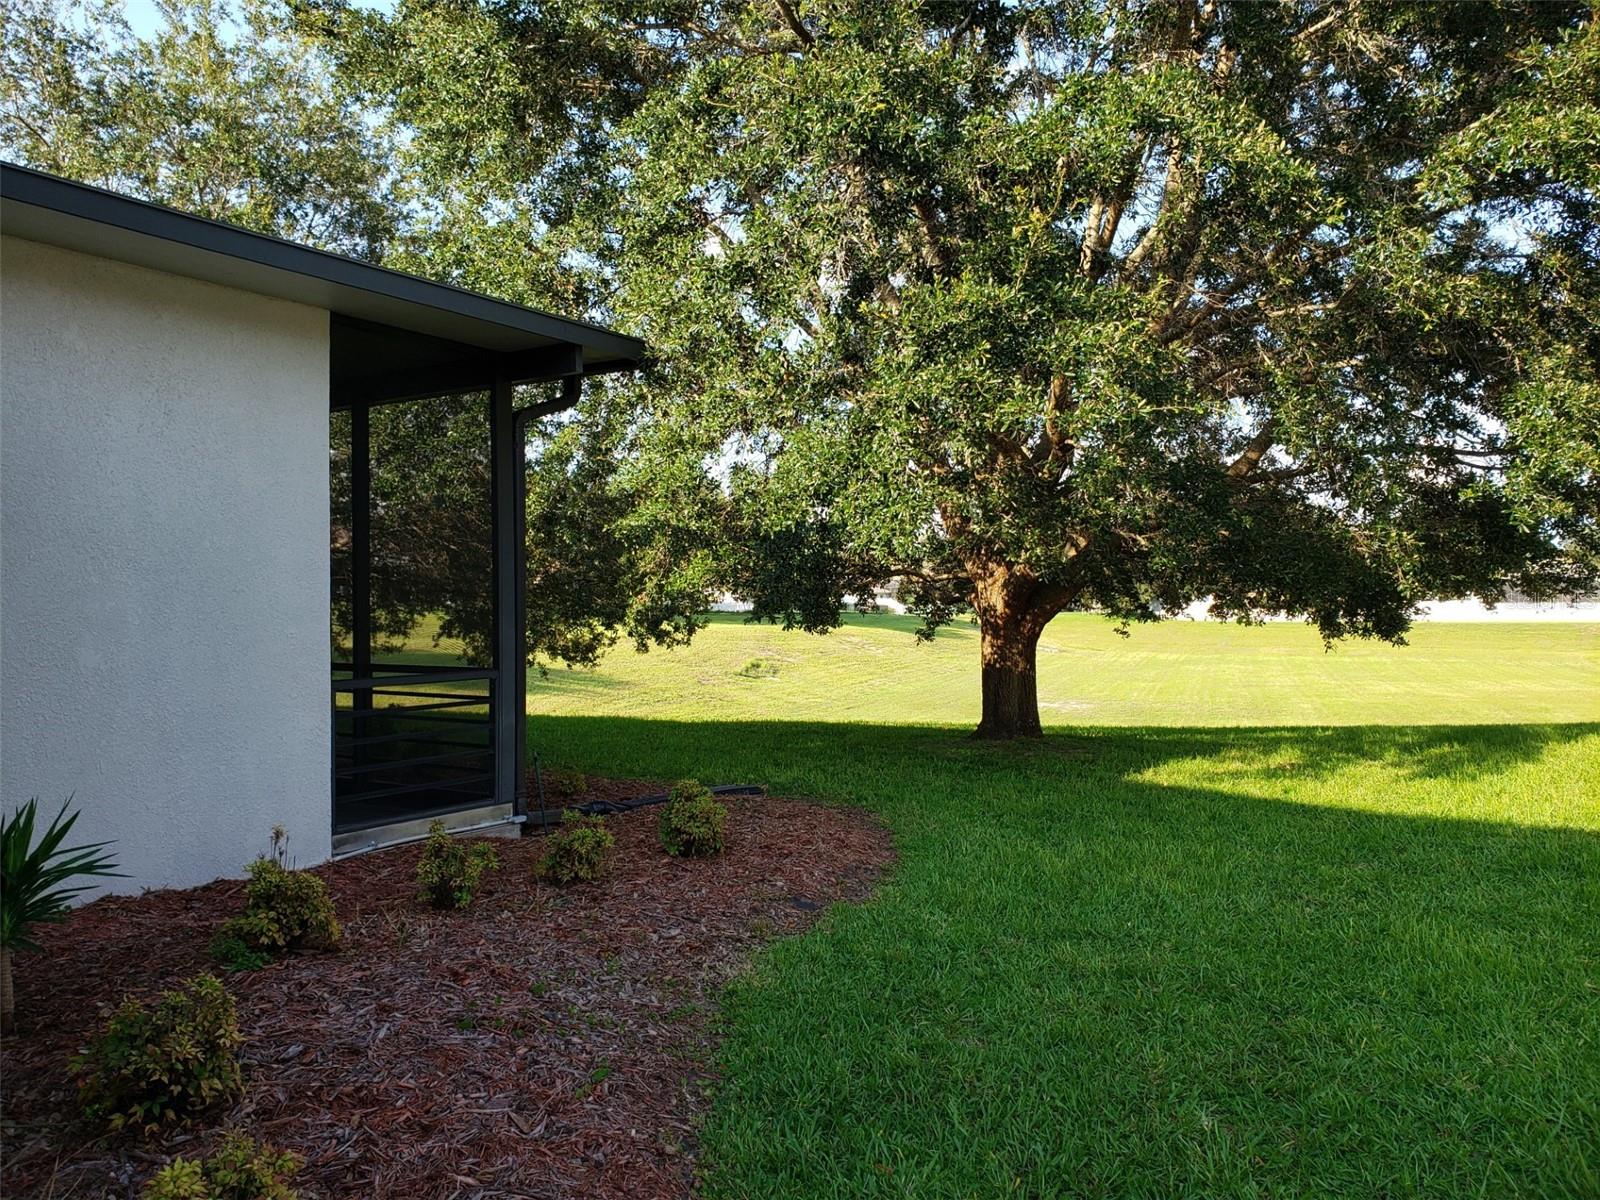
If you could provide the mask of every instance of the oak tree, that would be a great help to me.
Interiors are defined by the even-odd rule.
[[[327,34],[345,75],[410,129],[410,152],[443,196],[471,196],[475,235],[508,227],[582,279],[595,308],[650,340],[658,366],[631,394],[635,449],[718,480],[729,534],[720,579],[766,617],[817,630],[836,624],[844,597],[892,581],[930,628],[970,610],[981,628],[983,736],[1038,734],[1035,658],[1040,631],[1061,610],[1091,606],[1131,621],[1171,613],[1204,596],[1217,616],[1303,613],[1327,636],[1402,637],[1422,597],[1583,588],[1594,578],[1597,415],[1596,163],[1600,163],[1600,39],[1586,4],[1178,0],[790,0],[448,4],[403,0],[388,17],[328,3],[300,11]],[[470,278],[491,268],[469,253],[455,263]]]

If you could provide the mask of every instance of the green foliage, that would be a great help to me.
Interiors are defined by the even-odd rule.
[[[539,868],[543,877],[559,884],[597,880],[603,872],[606,854],[614,844],[614,836],[606,827],[604,818],[568,810],[563,815],[561,828],[547,836],[547,847]]]
[[[534,427],[527,477],[527,594],[530,654],[536,659],[589,667],[622,635],[640,649],[681,645],[700,627],[699,615],[715,598],[715,548],[721,537],[704,519],[715,507],[715,491],[704,478],[688,472],[618,471],[618,464],[634,453],[629,411],[610,390],[590,386],[580,420],[550,419]]]
[[[341,932],[324,881],[309,872],[293,870],[270,858],[260,858],[249,864],[245,912],[224,922],[211,949],[214,957],[238,969],[251,969],[242,965],[249,955],[276,957],[291,951],[310,948],[327,948],[337,945]]]
[[[498,856],[493,846],[480,842],[469,846],[447,832],[443,822],[436,820],[431,824],[425,849],[417,867],[420,899],[438,909],[462,909],[468,907],[476,894],[483,872],[500,867]]]
[[[297,1200],[298,1193],[290,1186],[292,1178],[304,1164],[298,1155],[282,1152],[236,1132],[226,1133],[217,1148],[201,1161],[179,1157],[151,1179],[141,1194],[141,1200]]]
[[[272,961],[276,955],[260,948],[260,943],[253,937],[246,939],[244,927],[256,924],[244,917],[231,919],[214,938],[209,948],[210,957],[219,965],[232,972],[246,972],[260,969]]]
[[[675,784],[662,808],[659,824],[661,844],[668,854],[675,857],[708,857],[721,853],[724,848],[728,809],[696,780],[686,779]]]
[[[283,10],[263,0],[177,0],[161,5],[162,20],[147,37],[133,32],[120,0],[18,0],[5,6],[0,71],[0,144],[10,158],[57,174],[153,199],[202,215],[364,257],[379,258],[396,232],[397,199],[385,174],[390,152],[384,125],[362,120],[309,41],[287,25]]]
[[[60,921],[68,914],[71,899],[94,886],[87,883],[68,885],[73,879],[119,877],[113,858],[97,852],[111,842],[66,847],[62,845],[80,814],[68,811],[70,797],[43,831],[35,838],[37,799],[30,799],[9,816],[0,815],[0,947],[10,950],[36,948],[28,936],[34,923]]]
[[[201,1161],[178,1157],[149,1180],[141,1192],[141,1200],[214,1200],[206,1180]]]
[[[778,664],[768,659],[758,658],[752,658],[742,667],[739,674],[747,678],[775,678],[779,673]]]
[[[697,615],[714,599],[713,549],[721,535],[702,519],[714,490],[706,480],[680,473],[670,495],[651,498],[656,477],[618,478],[615,464],[630,453],[625,410],[605,405],[603,385],[593,391],[582,421],[552,418],[533,427],[527,466],[526,551],[527,644],[530,661],[545,673],[551,663],[591,667],[624,631],[638,647],[682,645],[701,624]],[[480,396],[438,398],[375,410],[371,420],[375,633],[385,643],[405,639],[431,614],[439,614],[436,641],[452,641],[465,661],[487,662],[491,651],[490,529],[487,408]],[[334,416],[331,504],[336,527],[345,527],[350,500],[348,416]],[[348,538],[335,538],[333,638],[343,646],[350,636]]]
[[[118,1129],[150,1130],[200,1114],[237,1095],[243,1087],[238,1052],[242,1043],[234,1003],[216,976],[203,973],[161,996],[151,1008],[130,996],[112,1016],[104,1033],[72,1061],[71,1069],[79,1078],[79,1101],[86,1115]]]
[[[557,768],[546,773],[544,779],[551,792],[557,796],[570,798],[584,796],[588,790],[588,778],[583,772]]]
[[[1304,615],[1327,637],[1401,638],[1422,596],[1584,589],[1596,578],[1597,349],[1596,25],[1585,3],[1112,5],[1083,0],[981,5],[708,3],[650,14],[604,0],[550,10],[522,5],[402,6],[390,16],[319,5],[316,20],[345,78],[385,104],[411,135],[404,157],[434,196],[478,196],[474,214],[420,260],[536,295],[579,295],[650,342],[655,369],[589,399],[581,421],[552,433],[545,519],[572,518],[649,602],[624,605],[601,568],[576,567],[570,610],[594,615],[580,659],[624,626],[689,636],[701,596],[726,588],[753,601],[756,617],[816,631],[836,625],[844,598],[892,577],[929,628],[974,611],[1002,668],[1032,675],[1036,634],[1057,611],[1090,606],[1142,621],[1210,596],[1217,613],[1249,622],[1280,610]],[[539,264],[507,280],[505,245],[538,242]],[[586,542],[555,538],[545,578],[558,579]],[[457,64],[468,45],[479,68],[468,101]],[[611,85],[562,89],[580,65]],[[552,259],[576,277],[564,290],[548,282]]]

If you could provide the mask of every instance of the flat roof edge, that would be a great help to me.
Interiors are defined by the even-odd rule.
[[[117,229],[142,237],[153,238],[307,279],[533,337],[581,345],[596,358],[639,362],[645,353],[643,341],[589,322],[555,315],[460,288],[123,195],[0,160],[0,199]]]

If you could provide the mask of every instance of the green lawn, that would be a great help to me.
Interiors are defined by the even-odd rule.
[[[530,732],[546,763],[613,775],[696,776],[864,805],[895,829],[902,862],[870,904],[836,910],[811,934],[773,946],[728,997],[722,1083],[704,1137],[705,1192],[721,1197],[996,1196],[1600,1196],[1600,626],[1420,626],[1407,648],[1344,645],[1329,655],[1305,628],[1170,624],[1119,637],[1100,619],[1072,616],[1053,625],[1040,664],[1048,737],[1037,747],[991,747],[963,739],[976,714],[976,637],[964,626],[917,647],[902,620],[861,618],[823,639],[718,621],[688,651],[642,656],[618,650],[593,674],[558,673],[532,684]]]
[[[1135,627],[1124,637],[1104,618],[1085,614],[1058,618],[1043,637],[1039,654],[1041,711],[1045,725],[1249,725],[1475,723],[1600,721],[1600,625],[1418,625],[1405,646],[1349,641],[1327,651],[1314,630],[1296,623],[1255,627],[1182,621]],[[824,636],[798,634],[725,615],[686,649],[640,655],[619,648],[594,672],[555,670],[530,686],[530,713],[601,715],[908,724],[976,724],[978,631],[967,623],[943,628],[931,644],[914,643],[910,618],[850,617],[844,628]]]

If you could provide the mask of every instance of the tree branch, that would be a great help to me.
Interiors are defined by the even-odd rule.
[[[952,265],[949,251],[940,232],[938,216],[930,202],[925,198],[919,198],[911,204],[925,241],[923,257],[928,266],[940,277],[948,277],[951,273]]]
[[[1162,219],[1172,206],[1173,199],[1182,195],[1181,171],[1176,146],[1169,141],[1167,146],[1168,160],[1161,193],[1150,226],[1123,262],[1121,272],[1128,274],[1134,272],[1154,248],[1162,225]]]
[[[1302,44],[1314,38],[1323,31],[1336,23],[1343,14],[1342,6],[1336,3],[1331,5],[1326,15],[1291,36],[1291,41],[1296,44]]]
[[[949,44],[955,44],[971,30],[979,11],[979,4],[973,3],[960,23],[953,29],[948,38]]]
[[[1241,481],[1248,477],[1258,466],[1272,444],[1275,436],[1275,418],[1268,418],[1260,430],[1252,437],[1243,450],[1225,470],[1225,476],[1232,481]]]
[[[1060,428],[1060,417],[1072,407],[1072,390],[1066,377],[1056,373],[1051,378],[1045,404],[1043,455],[1035,464],[1041,466],[1064,461],[1070,462],[1075,448],[1072,442],[1065,438]]]
[[[815,38],[807,29],[787,0],[774,0],[775,5],[781,17],[788,28],[807,48],[815,45]]]

